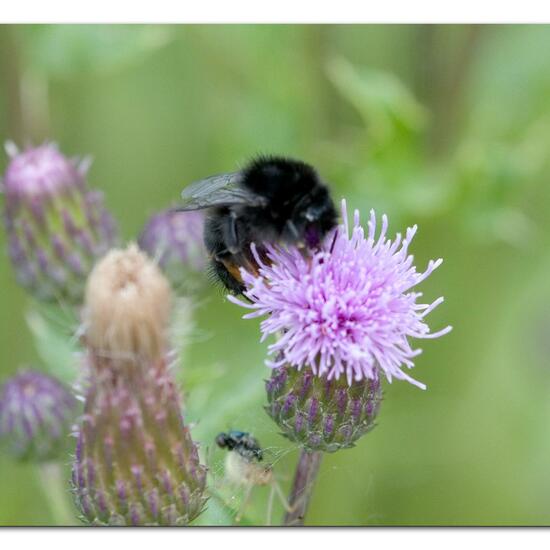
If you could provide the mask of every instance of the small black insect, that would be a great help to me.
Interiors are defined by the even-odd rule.
[[[259,269],[250,250],[251,243],[257,243],[259,255],[263,256],[262,242],[294,244],[300,247],[317,248],[325,235],[337,224],[337,214],[328,188],[313,167],[301,161],[280,157],[260,157],[252,162],[241,171],[214,176],[192,184],[182,191],[183,203],[179,210],[190,210],[211,209],[205,223],[204,237],[205,245],[211,256],[213,272],[227,289],[236,294],[242,294],[244,287],[239,269],[243,267],[254,273]]]
[[[272,464],[259,463],[263,460],[263,452],[257,439],[247,432],[233,430],[226,433],[222,432],[216,438],[216,442],[219,447],[230,451],[225,457],[225,480],[233,486],[239,486],[244,488],[244,493],[240,507],[235,516],[235,522],[240,521],[249,501],[253,488],[259,486],[270,486],[267,508],[267,515],[266,524],[271,526],[271,521],[274,495],[277,495],[282,505],[287,512],[294,512],[294,507],[289,506],[279,483],[275,477]]]
[[[241,457],[250,462],[254,460],[259,461],[263,460],[263,453],[258,440],[246,432],[236,431],[232,430],[227,433],[223,432],[217,435],[216,440],[216,444],[221,448],[225,448],[231,451],[237,452]]]

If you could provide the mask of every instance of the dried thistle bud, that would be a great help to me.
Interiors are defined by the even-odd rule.
[[[46,144],[20,152],[11,143],[8,149],[11,157],[3,182],[5,197],[5,224],[8,236],[9,253],[19,283],[39,299],[47,301],[62,299],[75,303],[81,300],[86,278],[94,262],[112,246],[116,238],[115,222],[104,207],[101,193],[87,188],[86,174],[89,163],[71,160],[62,155],[54,144]]]
[[[284,436],[300,444],[308,451],[334,452],[341,449],[352,447],[358,439],[374,427],[382,397],[382,393],[378,377],[359,380],[349,385],[344,378],[330,380],[316,375],[308,368],[299,369],[283,366],[273,370],[271,378],[266,382],[268,402],[266,411],[281,429]]]
[[[140,248],[156,261],[176,289],[188,286],[189,282],[205,271],[207,254],[203,240],[203,234],[204,218],[202,212],[186,212],[169,209],[156,214],[149,219],[142,231],[138,240]]]
[[[72,478],[76,502],[84,521],[93,524],[116,525],[186,525],[203,510],[205,499],[206,469],[200,463],[197,449],[183,420],[180,397],[171,376],[167,359],[169,352],[167,337],[170,314],[171,294],[169,284],[156,265],[132,244],[128,249],[111,251],[96,267],[90,276],[86,293],[85,341],[88,347],[89,380],[85,395],[85,411],[78,430],[78,440]]]
[[[36,370],[25,369],[6,381],[0,389],[0,443],[10,454],[18,459],[43,461],[58,457],[68,446],[71,425],[77,414],[77,401],[67,388],[57,379]]]
[[[137,357],[151,361],[163,357],[168,347],[168,328],[171,311],[172,299],[170,285],[159,269],[136,245],[132,244],[125,250],[112,250],[96,265],[90,275],[86,289],[84,314],[86,341],[87,345],[101,355],[121,358],[128,357],[133,360]]]

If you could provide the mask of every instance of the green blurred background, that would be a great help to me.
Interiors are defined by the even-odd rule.
[[[401,381],[387,386],[377,428],[353,449],[325,456],[308,521],[316,525],[485,525],[550,524],[550,217],[547,212],[550,199],[550,26],[440,26],[406,25],[326,26],[213,26],[0,26],[0,137],[21,143],[55,139],[67,155],[93,154],[90,184],[105,191],[107,204],[117,217],[125,240],[134,239],[149,215],[177,200],[181,188],[193,179],[234,169],[259,152],[288,154],[311,162],[331,184],[335,194],[366,214],[371,207],[389,214],[392,232],[417,222],[420,231],[411,249],[420,268],[431,258],[444,257],[444,264],[421,288],[430,300],[443,294],[447,301],[428,319],[433,330],[452,323],[455,331],[440,340],[426,342],[413,376],[429,385],[425,392]],[[281,437],[262,409],[265,348],[256,321],[240,321],[243,311],[224,300],[220,292],[210,288],[198,295],[194,333],[178,376],[185,385],[188,416],[195,424],[193,433],[208,449],[216,432],[229,428],[251,431],[279,458],[276,468],[287,487],[299,452]],[[22,364],[43,362],[26,322],[29,300],[17,285],[6,254],[5,233],[0,232],[0,379],[11,374]],[[35,468],[0,457],[0,524],[54,524],[57,520]],[[268,489],[257,489],[253,504],[262,516]],[[200,523],[224,523],[213,507]],[[213,471],[218,472],[222,453],[207,453]],[[6,155],[0,156],[0,171],[5,169]]]

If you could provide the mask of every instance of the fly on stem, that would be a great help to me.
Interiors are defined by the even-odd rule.
[[[242,519],[250,500],[254,487],[269,486],[269,493],[267,505],[266,522],[268,526],[272,524],[273,501],[276,495],[285,510],[289,513],[294,510],[287,502],[278,480],[275,475],[273,464],[264,462],[264,451],[255,437],[246,432],[232,430],[227,433],[223,432],[216,437],[217,446],[228,451],[224,465],[225,479],[231,486],[242,488],[244,492],[241,504],[235,516],[235,520],[238,524]]]

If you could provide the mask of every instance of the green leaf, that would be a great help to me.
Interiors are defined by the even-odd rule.
[[[386,144],[394,138],[400,129],[410,132],[417,132],[423,129],[427,116],[427,112],[416,100],[398,78],[391,74],[366,68],[359,71],[344,58],[334,58],[329,63],[327,67],[328,76],[342,96],[357,109],[369,131],[369,136],[379,144]]]
[[[35,347],[48,372],[67,383],[73,382],[78,374],[78,360],[76,356],[78,349],[78,344],[75,329],[77,323],[71,312],[64,311],[53,305],[35,303],[27,312],[26,320],[34,340]]]

